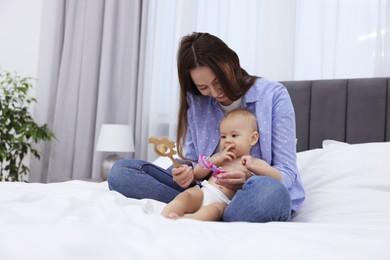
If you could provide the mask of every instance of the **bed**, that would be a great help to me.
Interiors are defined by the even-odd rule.
[[[263,259],[390,259],[390,139],[390,86],[388,78],[366,79],[304,81],[284,82],[290,92],[297,115],[297,129],[298,165],[307,196],[300,213],[294,214],[291,222],[283,223],[273,222],[261,224],[241,223],[203,222],[183,219],[175,221],[163,218],[159,214],[164,204],[150,199],[137,200],[126,198],[115,192],[108,190],[106,181],[99,183],[76,180],[50,184],[28,183],[0,183],[0,259],[10,260],[29,259],[51,260],[94,259]]]

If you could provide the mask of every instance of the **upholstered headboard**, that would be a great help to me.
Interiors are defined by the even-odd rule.
[[[344,79],[324,80],[302,81],[286,81],[282,82],[287,88],[290,94],[295,110],[297,129],[297,151],[302,151],[321,147],[323,139],[331,139],[351,143],[378,142],[390,141],[390,78],[362,78],[360,79]]]

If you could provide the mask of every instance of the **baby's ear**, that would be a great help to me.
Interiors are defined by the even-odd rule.
[[[256,144],[259,138],[259,133],[256,131],[254,131],[251,136],[251,138],[250,145],[252,146]]]

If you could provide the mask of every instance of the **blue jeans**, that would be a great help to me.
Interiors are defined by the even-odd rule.
[[[242,189],[238,190],[230,203],[225,210],[223,217],[223,221],[230,222],[234,221],[257,222],[282,221],[289,221],[291,217],[291,198],[285,186],[280,182],[270,177],[258,176],[253,176],[243,185]],[[110,189],[118,192],[127,197],[138,199],[149,198],[168,203],[184,190],[173,181],[170,170],[165,170],[151,163],[140,160],[120,160],[114,164],[108,176],[108,184]]]

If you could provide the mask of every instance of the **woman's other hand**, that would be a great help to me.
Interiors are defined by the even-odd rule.
[[[176,168],[172,168],[171,172],[173,177],[173,179],[177,184],[183,188],[188,188],[190,185],[194,180],[193,169],[191,166],[187,165],[181,165],[180,167]]]
[[[235,191],[242,188],[243,185],[250,176],[248,173],[248,175],[242,171],[228,171],[230,172],[221,173],[216,181],[216,184],[223,186],[231,190]]]

